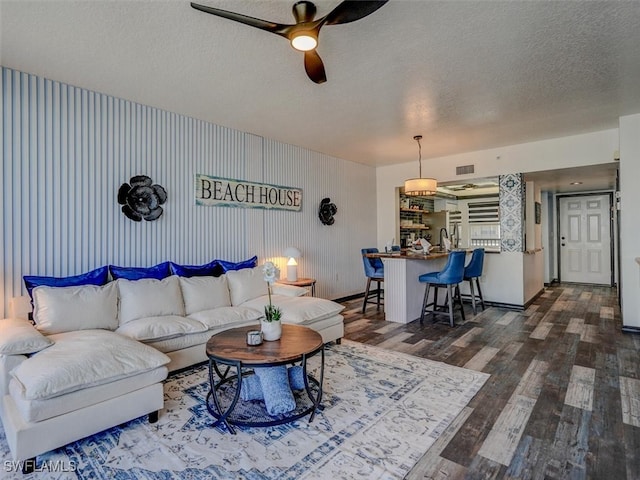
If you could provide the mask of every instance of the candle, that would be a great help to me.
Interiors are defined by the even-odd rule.
[[[247,344],[252,346],[259,345],[263,342],[262,332],[258,330],[251,330],[247,332]]]

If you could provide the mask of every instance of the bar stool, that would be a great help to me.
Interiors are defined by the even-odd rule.
[[[485,252],[484,248],[478,248],[473,250],[471,259],[464,269],[464,280],[469,281],[470,289],[470,295],[472,303],[472,307],[474,315],[476,314],[476,296],[474,290],[474,280],[475,280],[480,301],[483,311],[486,308],[481,290],[479,279],[482,275]]]
[[[420,320],[421,325],[427,312],[433,315],[448,315],[450,326],[454,327],[454,302],[459,303],[462,318],[464,321],[465,317],[459,287],[459,283],[463,281],[464,271],[464,265],[466,252],[462,251],[454,251],[449,254],[447,262],[445,266],[441,271],[427,273],[419,276],[419,281],[426,284]],[[448,311],[437,311],[438,306],[437,302],[438,288],[447,286],[447,295]],[[434,288],[434,296],[433,303],[429,304],[428,299],[430,288],[433,284]],[[433,304],[432,310],[426,309]]]
[[[367,278],[367,282],[364,299],[362,311],[364,315],[367,303],[373,303],[368,300],[371,295],[370,293],[370,286],[372,281],[377,282],[377,289],[376,293],[377,301],[377,310],[379,310],[381,303],[381,284],[384,280],[384,265],[380,258],[370,258],[366,257],[366,254],[371,253],[377,253],[380,251],[376,248],[365,248],[361,250],[365,274]]]

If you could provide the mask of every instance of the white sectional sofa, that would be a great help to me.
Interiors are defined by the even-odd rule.
[[[33,324],[28,318],[32,308],[29,297],[15,297],[11,303],[11,319],[0,320],[0,417],[14,460],[29,460],[32,466],[36,456],[71,442],[147,414],[153,422],[163,405],[163,381],[170,372],[207,360],[205,344],[213,334],[234,327],[255,325],[257,329],[269,296],[260,267],[230,271],[221,276],[181,277],[173,275],[162,279],[118,280],[102,285],[87,285],[64,287],[39,286],[33,289]],[[340,341],[344,331],[341,305],[325,299],[303,296],[307,290],[289,286],[273,284],[272,303],[282,308],[282,322],[305,325],[319,332],[325,342]]]

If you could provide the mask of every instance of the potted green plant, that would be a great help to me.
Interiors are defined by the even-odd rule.
[[[281,319],[282,313],[280,308],[272,304],[272,299],[271,295],[272,291],[272,285],[279,276],[279,269],[270,261],[263,264],[263,271],[264,279],[267,284],[268,292],[269,304],[265,306],[264,311],[265,315],[261,322],[261,328],[264,341],[273,341],[281,339],[282,331]]]

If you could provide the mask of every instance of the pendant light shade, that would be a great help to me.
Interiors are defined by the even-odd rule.
[[[405,194],[411,196],[431,196],[436,194],[437,185],[437,181],[432,178],[414,178],[405,180],[404,185]]]
[[[420,141],[422,138],[421,134],[413,137],[418,143],[419,155],[419,177],[405,180],[404,185],[404,194],[410,196],[432,196],[436,194],[437,186],[437,180],[433,178],[423,178],[421,174],[421,146]]]

